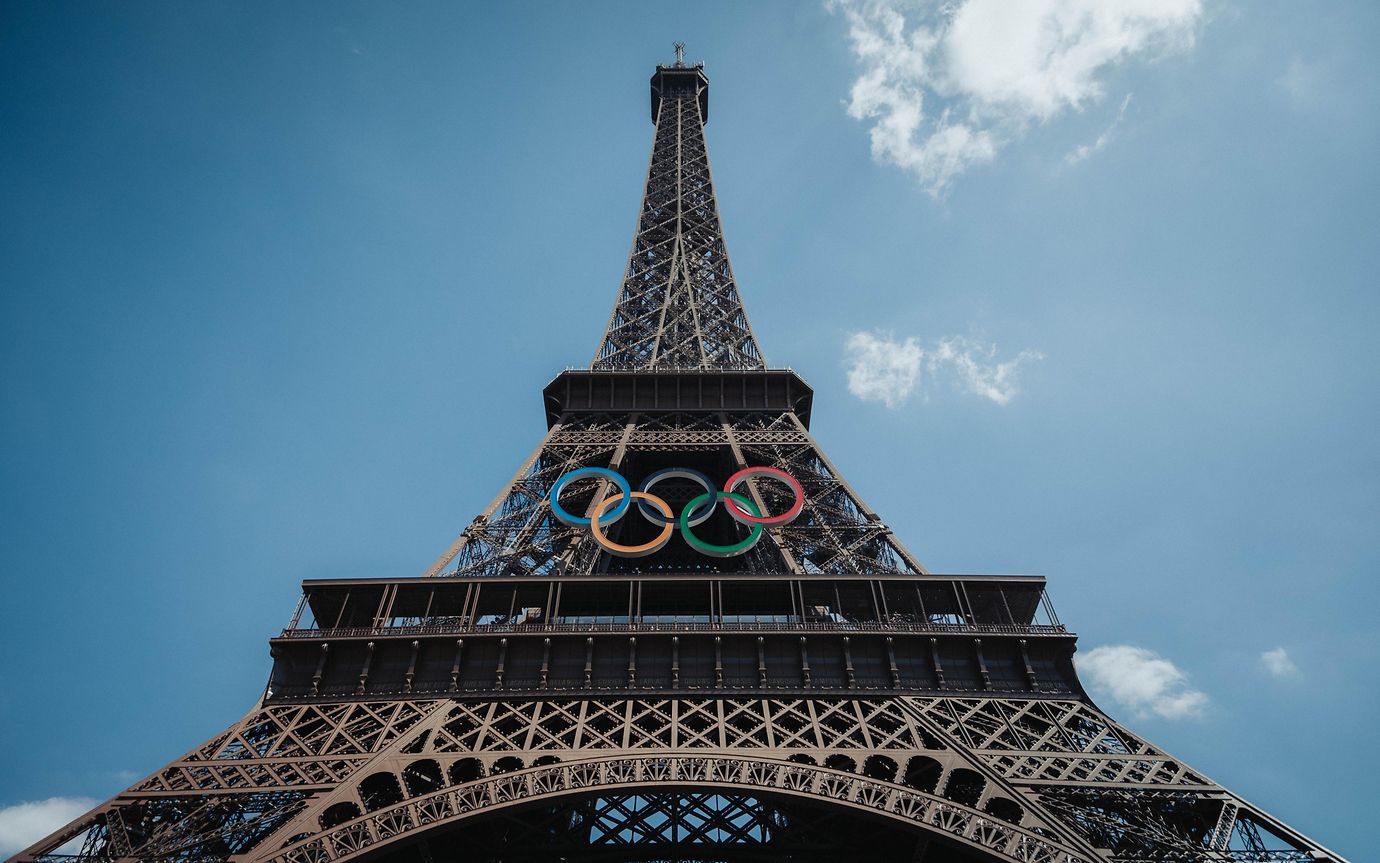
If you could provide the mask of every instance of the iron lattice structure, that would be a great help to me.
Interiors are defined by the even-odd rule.
[[[762,369],[766,367],[739,295],[721,229],[704,134],[708,110],[708,82],[701,69],[658,73],[652,84],[652,109],[656,130],[640,216],[621,290],[592,365],[597,369]]]
[[[704,139],[709,83],[701,67],[678,64],[657,68],[650,87],[656,132],[637,234],[615,308],[591,368],[564,372],[544,389],[549,430],[506,488],[422,577],[309,581],[289,626],[271,641],[274,669],[261,701],[234,726],[15,857],[23,861],[420,861],[878,860],[1091,863],[1095,861],[1312,861],[1341,859],[1109,719],[1083,691],[1071,662],[1076,638],[1055,616],[1039,577],[946,576],[929,573],[845,481],[808,431],[812,391],[795,373],[767,368],[743,309],[720,227]],[[551,488],[564,473],[585,468],[612,469],[636,483],[667,467],[689,467],[715,477],[758,466],[783,470],[800,483],[800,515],[737,556],[707,556],[679,539],[643,557],[614,556],[552,512]],[[608,513],[612,483],[585,480],[557,498],[570,513]],[[793,493],[759,475],[744,485],[762,514],[792,507]],[[614,541],[636,545],[657,531],[646,519],[628,518],[606,528]],[[718,512],[697,529],[713,543],[732,543],[746,530]],[[657,492],[687,512],[697,489],[670,482]]]

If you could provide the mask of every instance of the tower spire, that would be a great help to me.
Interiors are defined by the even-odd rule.
[[[708,80],[701,65],[684,66],[684,43],[676,42],[677,64],[658,67],[651,80],[652,118],[657,128],[636,233],[618,297],[592,364],[595,369],[762,369],[766,366],[739,295],[720,224],[704,134],[708,105]]]

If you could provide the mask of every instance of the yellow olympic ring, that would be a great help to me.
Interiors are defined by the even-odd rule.
[[[606,498],[592,515],[590,527],[591,533],[597,544],[616,556],[631,558],[649,555],[659,550],[669,542],[677,523],[670,507],[663,499],[645,492],[635,491],[630,493],[632,499],[645,501],[660,511],[667,519],[660,534],[650,542],[634,546],[618,544],[608,539],[603,530],[600,519],[608,510],[621,502],[625,496],[620,492]]]

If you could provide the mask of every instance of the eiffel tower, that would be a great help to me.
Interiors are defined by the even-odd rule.
[[[650,86],[655,135],[635,239],[613,311],[589,368],[562,372],[543,391],[548,430],[508,485],[422,577],[309,580],[289,626],[271,640],[272,674],[261,700],[236,724],[18,855],[20,861],[417,861],[881,860],[1088,863],[1095,861],[1341,861],[1335,855],[1120,725],[1092,703],[1074,672],[1075,636],[1055,617],[1042,578],[930,574],[843,478],[810,434],[812,390],[794,371],[768,368],[742,304],[721,229],[704,137],[709,87],[702,65],[685,65],[679,44],[675,64],[656,67]]]

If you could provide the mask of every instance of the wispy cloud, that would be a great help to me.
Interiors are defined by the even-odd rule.
[[[1000,405],[1006,405],[1019,391],[1019,372],[1024,364],[1043,359],[1044,355],[1038,351],[1026,350],[1005,361],[998,361],[996,345],[961,337],[948,337],[939,341],[928,353],[926,365],[931,376],[941,376],[949,369],[954,372],[962,389],[966,392],[986,398]]]
[[[880,401],[890,408],[898,408],[917,392],[923,392],[925,378],[936,382],[947,381],[966,393],[980,396],[1000,405],[1006,405],[1019,391],[1019,374],[1023,364],[1044,358],[1038,351],[1023,351],[1011,359],[999,360],[996,345],[960,336],[943,337],[927,348],[914,336],[901,340],[886,331],[854,332],[847,339],[845,350],[849,391],[864,401]]]
[[[897,408],[909,398],[919,381],[923,352],[915,338],[898,341],[889,334],[859,332],[849,336],[846,347],[849,392],[866,401],[880,401],[890,408]]]
[[[1189,687],[1187,675],[1170,661],[1146,649],[1129,645],[1112,645],[1098,647],[1076,657],[1076,664],[1081,675],[1093,690],[1108,697],[1141,717],[1155,715],[1168,719],[1179,719],[1200,714],[1209,702],[1207,694]]]
[[[0,808],[0,857],[7,857],[18,852],[91,809],[97,801],[86,798],[51,797],[43,800],[20,803]]]
[[[908,170],[931,195],[941,196],[964,170],[992,160],[1002,146],[1020,137],[1031,123],[1049,121],[1070,111],[1080,111],[1104,97],[1103,73],[1117,63],[1191,46],[1202,13],[1201,0],[1133,0],[1111,3],[1100,0],[1031,0],[1015,4],[1005,0],[830,0],[829,7],[846,18],[851,49],[862,69],[849,92],[848,113],[856,119],[869,122],[873,158]]]
[[[1124,117],[1133,95],[1128,93],[1123,100],[1119,109],[1111,124],[1092,142],[1088,144],[1081,145],[1066,155],[1065,160],[1069,165],[1078,164],[1102,149],[1112,140],[1114,132]]]
[[[1294,109],[1301,110],[1315,108],[1333,88],[1331,71],[1324,62],[1311,61],[1295,56],[1290,61],[1285,71],[1276,82]]]
[[[1300,671],[1284,647],[1277,647],[1263,652],[1260,657],[1262,664],[1268,673],[1277,678],[1287,678],[1296,676]]]

